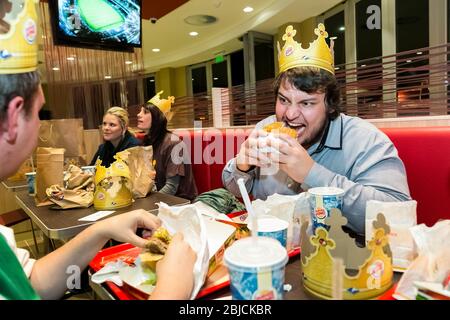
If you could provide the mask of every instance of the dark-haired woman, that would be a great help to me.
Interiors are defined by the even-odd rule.
[[[189,155],[184,153],[188,152],[186,145],[179,137],[168,130],[167,125],[168,119],[166,118],[171,116],[170,107],[174,100],[173,96],[168,99],[159,99],[160,92],[141,108],[141,112],[137,115],[138,121],[138,128],[147,132],[142,143],[146,146],[153,145],[153,156],[156,173],[156,185],[159,192],[178,196],[186,199],[193,200],[198,194],[193,175],[191,164],[186,160],[190,159]]]

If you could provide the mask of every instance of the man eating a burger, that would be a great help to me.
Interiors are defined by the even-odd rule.
[[[283,37],[285,43],[282,49],[278,45],[279,59],[279,71],[274,84],[276,99],[275,114],[259,122],[248,138],[241,146],[237,156],[227,163],[222,174],[223,185],[236,196],[240,196],[237,180],[243,177],[247,189],[255,198],[264,200],[270,195],[275,194],[294,195],[312,188],[325,186],[341,188],[345,191],[342,211],[348,220],[350,228],[359,235],[363,235],[365,227],[365,209],[367,200],[392,201],[406,201],[411,199],[407,182],[405,169],[396,149],[387,136],[371,124],[359,118],[345,115],[340,112],[340,91],[334,72],[333,54],[325,40],[328,35],[322,23],[314,30],[318,38],[305,50],[294,39],[296,31],[289,25]],[[286,129],[273,133],[273,129],[280,126]]]

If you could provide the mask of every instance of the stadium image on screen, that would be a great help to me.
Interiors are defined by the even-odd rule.
[[[135,0],[58,0],[59,28],[64,35],[71,38],[77,38],[81,40],[94,41],[122,44],[140,45],[140,10],[139,1]]]

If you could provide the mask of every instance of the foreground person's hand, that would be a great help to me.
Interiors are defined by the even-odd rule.
[[[94,226],[100,234],[108,240],[113,239],[120,242],[127,242],[139,247],[144,247],[147,240],[135,234],[138,228],[154,231],[161,225],[161,220],[156,216],[142,209],[138,209],[106,219],[96,223]]]
[[[174,236],[163,259],[157,263],[156,271],[157,277],[157,283],[155,289],[149,299],[167,299],[176,300],[189,299],[194,285],[194,275],[193,270],[196,259],[196,254],[187,242],[183,240],[183,235],[177,232]]]

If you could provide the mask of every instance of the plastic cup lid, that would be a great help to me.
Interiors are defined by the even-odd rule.
[[[289,224],[284,220],[277,218],[278,217],[266,216],[268,217],[264,217],[258,218],[258,232],[273,232],[283,230],[288,228]],[[248,225],[248,227],[251,231],[250,225]]]
[[[315,195],[321,195],[325,196],[330,195],[328,196],[336,195],[340,195],[344,193],[344,190],[340,188],[332,187],[315,187],[317,188],[312,188],[308,190],[308,193]]]
[[[225,250],[224,261],[227,266],[232,266],[247,268],[265,268],[279,265],[284,266],[288,260],[287,251],[277,240],[267,237],[257,237],[256,245],[252,237],[247,237],[234,242],[230,247]]]

